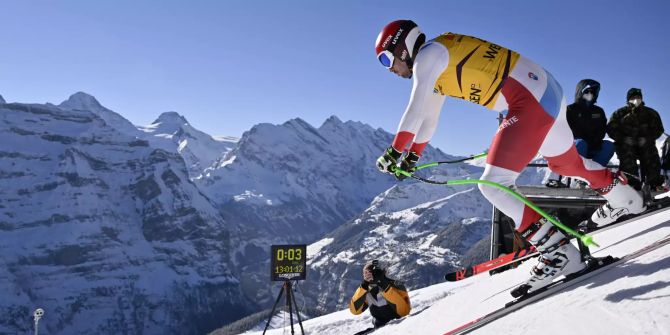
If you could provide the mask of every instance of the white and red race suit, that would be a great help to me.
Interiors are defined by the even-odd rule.
[[[482,179],[508,186],[512,186],[520,173],[538,152],[545,157],[551,170],[561,175],[577,177],[588,182],[592,188],[602,188],[613,182],[614,174],[596,162],[581,157],[575,148],[573,135],[566,120],[566,101],[560,86],[550,73],[530,60],[511,50],[474,37],[450,33],[446,33],[424,44],[416,56],[413,68],[413,86],[409,103],[402,117],[392,146],[398,151],[409,150],[420,155],[434,133],[445,97],[449,96],[466,100],[505,114],[490,147]],[[521,231],[540,218],[539,214],[502,190],[480,184],[479,189],[491,203],[515,221],[517,230]]]

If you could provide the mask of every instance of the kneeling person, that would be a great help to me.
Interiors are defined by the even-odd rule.
[[[354,294],[349,305],[350,310],[353,314],[358,315],[362,313],[369,307],[373,320],[374,328],[382,327],[391,320],[401,318],[409,314],[411,307],[407,290],[401,282],[386,277],[386,271],[380,264],[379,260],[373,260],[366,263],[363,269],[363,281]]]

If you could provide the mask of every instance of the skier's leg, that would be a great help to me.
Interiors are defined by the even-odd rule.
[[[566,133],[562,127],[555,128],[556,120],[559,115],[565,123],[565,104],[560,86],[545,70],[528,60],[520,59],[510,79],[508,78],[502,92],[508,103],[509,108],[508,121],[516,117],[514,123],[502,124],[489,154],[488,162],[497,168],[485,169],[485,174],[490,171],[500,172],[502,167],[515,172],[514,178],[541,149],[553,128],[555,135],[559,132],[565,137],[565,141],[557,142],[550,149],[561,153],[571,150],[575,157],[580,159],[573,142],[573,136],[568,126]],[[542,253],[541,261],[534,269],[526,285],[532,291],[548,284],[557,276],[570,274],[582,270],[586,265],[582,263],[580,253],[556,227],[531,209],[517,202],[517,210],[512,212],[518,231]],[[562,175],[568,175],[564,169],[553,170]]]
[[[511,105],[502,125],[496,134],[491,144],[487,158],[487,163],[481,179],[494,182],[509,187],[513,187],[516,179],[523,169],[536,154],[543,137],[542,128],[548,128],[547,122],[551,124],[551,120],[546,120],[530,117],[529,112]],[[498,209],[513,220],[516,228],[539,220],[540,215],[511,195],[497,188],[481,184],[479,188],[483,195]]]
[[[561,174],[579,178],[588,182],[592,188],[606,199],[608,202],[595,211],[591,219],[598,225],[604,225],[615,221],[624,214],[636,214],[644,211],[645,207],[642,198],[632,187],[628,186],[627,178],[621,174],[614,174],[595,161],[581,157],[575,148],[573,137],[565,116],[565,100],[563,97],[560,107],[560,111],[557,116],[556,121],[549,131],[540,149],[540,153],[545,157],[551,170]]]
[[[507,78],[501,92],[505,102],[508,111],[495,136],[487,157],[487,164],[482,179],[500,183],[505,186],[513,186],[515,180],[531,159],[536,156],[548,132],[554,123],[560,101],[560,88],[553,82],[549,83],[547,74],[543,69],[532,62],[522,57],[517,62],[511,76]],[[484,185],[480,185],[480,189],[485,197],[514,221],[517,230],[522,231],[540,219],[540,215],[504,191]],[[553,106],[554,113],[549,113],[543,104]],[[572,137],[570,132],[570,142]]]
[[[531,277],[522,285],[516,290],[521,289],[523,294],[534,291],[549,284],[558,276],[567,275],[583,270],[586,266],[582,259],[580,251],[573,245],[565,235],[546,219],[542,218],[541,220],[533,224],[521,232],[521,236],[527,239],[541,254],[538,264],[531,269]]]
[[[544,108],[557,110],[555,121],[549,130],[539,150],[541,155],[545,157],[551,170],[560,174],[578,178],[587,181],[592,188],[599,188],[604,187],[610,184],[613,178],[612,173],[599,164],[580,155],[576,147],[573,135],[566,118],[566,105],[565,98],[561,97],[557,102],[551,105],[545,104]],[[549,81],[555,82],[552,76],[547,73]]]

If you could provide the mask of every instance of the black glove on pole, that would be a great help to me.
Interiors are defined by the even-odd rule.
[[[415,169],[416,164],[420,158],[416,153],[412,152],[408,152],[403,159],[400,164],[400,169],[407,172],[412,173],[416,171],[416,167]],[[402,174],[395,174],[396,178],[399,180],[403,180],[407,177],[406,176]]]

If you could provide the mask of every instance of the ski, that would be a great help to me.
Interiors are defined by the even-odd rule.
[[[513,253],[505,254],[491,260],[466,268],[461,269],[454,272],[447,273],[445,276],[445,281],[459,281],[476,275],[480,273],[488,271],[507,265],[511,263],[529,258],[538,255],[538,253],[534,247],[530,245],[530,247],[519,250]]]
[[[354,334],[355,335],[360,335],[369,334],[375,331],[378,328],[371,327],[366,329],[365,329]]]
[[[445,333],[444,335],[455,335],[468,333],[492,322],[502,317],[522,308],[556,293],[580,283],[587,279],[597,275],[612,268],[662,247],[670,244],[670,235],[650,244],[619,259],[611,258],[602,264],[591,267],[586,270],[553,283],[548,286],[537,291],[523,296],[508,303],[505,306]]]
[[[493,259],[467,268],[463,268],[456,271],[445,274],[445,280],[451,282],[458,281],[511,264],[515,262],[537,256],[540,254],[531,246],[513,253],[505,254]],[[588,230],[586,221],[581,224],[579,230],[585,232],[591,233],[594,235],[628,223],[632,221],[656,214],[661,210],[667,209],[670,204],[670,197],[660,199],[649,205],[649,209],[633,217],[629,216],[619,221],[594,229]]]

